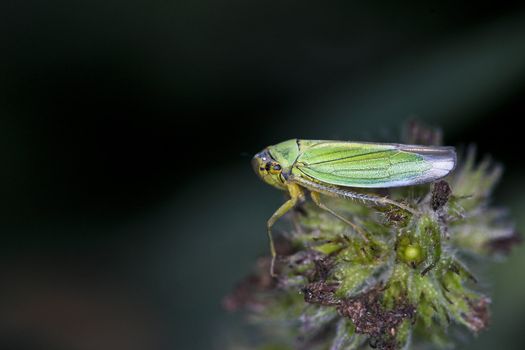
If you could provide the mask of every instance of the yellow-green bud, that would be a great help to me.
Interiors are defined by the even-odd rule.
[[[422,247],[418,244],[407,244],[407,245],[400,247],[400,251],[398,257],[399,255],[400,259],[406,263],[413,265],[414,264],[419,264],[424,259],[423,254]]]

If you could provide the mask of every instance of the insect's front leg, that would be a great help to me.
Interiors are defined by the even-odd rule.
[[[287,185],[289,194],[291,198],[281,205],[267,221],[267,232],[270,246],[271,256],[271,263],[270,272],[272,277],[277,277],[274,271],[274,267],[276,258],[276,252],[271,230],[271,229],[275,222],[290,210],[296,205],[299,200],[304,200],[304,193],[302,189],[297,184],[291,183]]]

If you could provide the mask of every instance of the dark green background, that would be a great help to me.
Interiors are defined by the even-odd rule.
[[[412,117],[443,127],[447,145],[477,144],[480,152],[504,163],[507,171],[496,193],[496,204],[509,207],[519,230],[523,231],[525,202],[522,119],[525,113],[525,7],[506,2],[489,4],[448,1],[390,3],[282,1],[37,1],[0,2],[0,220],[0,349],[222,349],[229,338],[237,337],[238,316],[224,314],[219,303],[236,281],[249,272],[256,257],[267,252],[265,221],[282,200],[282,194],[260,182],[248,166],[251,155],[267,145],[292,137],[383,141],[397,141],[403,122]],[[507,262],[482,267],[481,288],[493,296],[493,326],[463,349],[521,349],[525,338],[525,248],[516,249]]]

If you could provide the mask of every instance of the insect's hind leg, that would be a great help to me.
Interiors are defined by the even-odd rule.
[[[389,205],[395,206],[408,212],[415,215],[419,214],[418,211],[408,206],[394,200],[390,199],[386,197],[381,197],[376,195],[370,194],[364,194],[351,191],[344,189],[333,189],[332,191],[336,196],[346,198],[357,200],[360,200],[364,202],[368,202],[373,203],[384,206]]]
[[[329,186],[300,177],[292,176],[294,177],[290,177],[290,181],[296,182],[309,190],[313,193],[322,193],[331,196],[363,201],[382,205],[392,205],[400,208],[415,215],[419,214],[418,211],[408,206],[388,198],[370,194],[364,194],[351,191],[341,187]]]
[[[357,225],[342,216],[321,202],[321,198],[320,193],[313,191],[311,191],[311,197],[313,201],[317,206],[333,215],[334,216],[344,222],[350,226],[362,237],[365,242],[368,242],[369,240],[366,234],[363,229],[362,229]]]

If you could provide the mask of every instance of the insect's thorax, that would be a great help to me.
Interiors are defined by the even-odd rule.
[[[269,147],[268,146],[268,150],[272,158],[280,164],[283,170],[290,169],[293,164],[299,155],[299,145],[297,139],[291,139]]]

